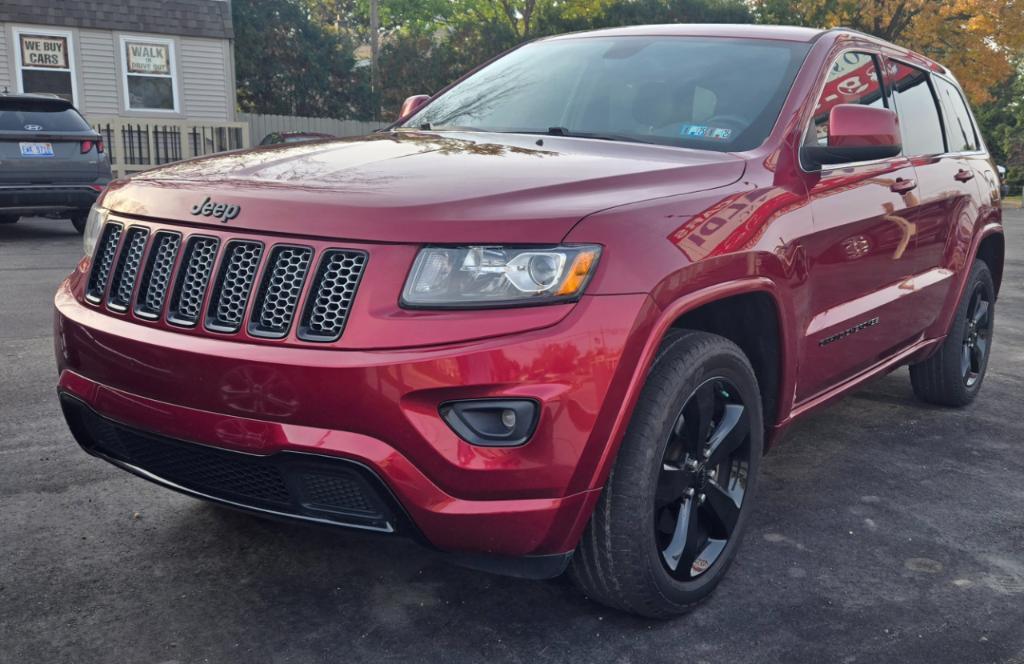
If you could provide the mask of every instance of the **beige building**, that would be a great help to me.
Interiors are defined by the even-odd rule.
[[[5,0],[0,6],[0,91],[52,93],[71,100],[93,125],[106,136],[118,174],[199,154],[247,146],[249,137],[244,124],[235,122],[235,90],[230,3],[223,0]]]

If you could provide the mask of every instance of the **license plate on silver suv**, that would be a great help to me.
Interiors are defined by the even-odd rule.
[[[51,143],[36,143],[20,142],[20,152],[22,157],[53,157],[54,153],[53,148]]]

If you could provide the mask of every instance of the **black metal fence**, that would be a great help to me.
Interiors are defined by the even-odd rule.
[[[247,128],[243,126],[224,126],[176,123],[104,122],[94,126],[104,139],[112,165],[121,165],[116,169],[122,176],[129,170],[134,171],[165,164],[196,156],[202,156],[246,147]]]

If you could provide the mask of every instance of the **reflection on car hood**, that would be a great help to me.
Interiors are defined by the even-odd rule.
[[[217,218],[190,215],[191,207],[207,199],[241,207],[238,217],[229,221],[233,227],[370,241],[427,242],[558,242],[580,218],[596,211],[641,200],[703,190],[730,184],[743,175],[743,161],[733,155],[638,144],[557,137],[504,134],[405,131],[376,134],[361,138],[272,147],[225,154],[183,162],[143,173],[110,189],[105,205],[123,213],[218,225]]]

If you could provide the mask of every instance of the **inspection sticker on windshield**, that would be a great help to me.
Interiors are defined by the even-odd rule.
[[[712,139],[713,140],[728,140],[733,130],[726,128],[720,128],[701,125],[683,125],[681,134],[688,137]]]
[[[54,153],[53,148],[51,143],[34,143],[20,142],[20,152],[22,157],[53,157]]]

